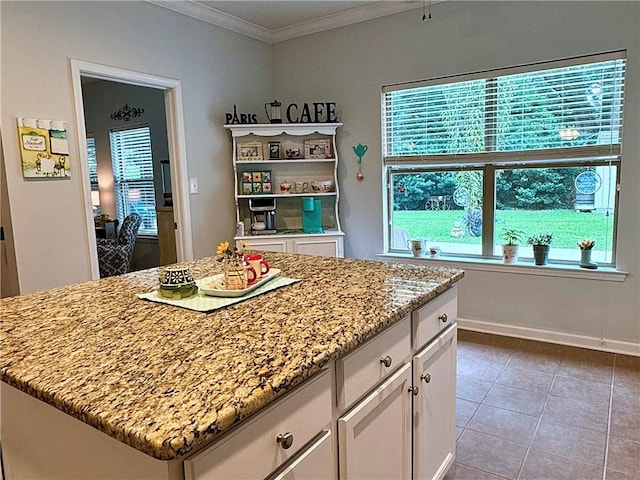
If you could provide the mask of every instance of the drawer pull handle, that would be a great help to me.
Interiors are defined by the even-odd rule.
[[[422,374],[420,378],[426,383],[430,383],[431,379],[431,375],[427,373],[423,374]]]
[[[392,359],[389,355],[380,358],[380,363],[384,365],[386,367],[390,367],[392,364]]]
[[[415,396],[417,396],[419,393],[419,387],[416,385],[412,386],[410,386],[407,390]]]
[[[448,317],[446,313],[442,313],[438,318],[444,323],[446,323],[448,321]]]
[[[287,432],[283,434],[278,434],[276,440],[280,445],[283,449],[288,449],[292,446],[293,442],[293,434],[289,432]]]

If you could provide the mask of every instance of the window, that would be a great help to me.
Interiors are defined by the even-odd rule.
[[[157,222],[156,218],[154,182],[150,130],[148,126],[124,129],[115,129],[110,132],[111,155],[112,159],[115,187],[116,207],[118,218],[123,219],[131,213],[137,213],[143,218],[139,234],[157,236]]]
[[[501,231],[514,228],[524,231],[525,236],[548,232],[554,235],[549,258],[553,261],[570,263],[579,261],[578,241],[594,238],[593,260],[608,264],[615,263],[615,232],[620,162],[625,66],[625,53],[617,52],[573,59],[393,86],[383,87],[383,149],[387,180],[388,237],[390,250],[408,250],[402,239],[407,237],[428,239],[428,246],[440,246],[442,253],[492,258],[500,256]],[[519,256],[532,257],[530,249],[522,248]]]
[[[87,146],[87,151],[89,171],[89,175],[91,187],[91,191],[98,191],[98,182],[97,165],[97,161],[95,139],[92,135],[86,138]]]

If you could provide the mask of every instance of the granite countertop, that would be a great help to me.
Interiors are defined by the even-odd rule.
[[[265,259],[285,275],[302,281],[211,313],[201,313],[136,298],[136,294],[158,288],[158,268],[1,300],[0,376],[1,380],[149,455],[162,460],[177,458],[203,445],[315,373],[328,362],[339,357],[463,278],[462,270],[324,257],[265,253]],[[197,279],[221,272],[221,265],[212,257],[184,263]]]

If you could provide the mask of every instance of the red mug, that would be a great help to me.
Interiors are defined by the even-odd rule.
[[[245,269],[247,273],[247,284],[250,285],[256,282],[259,278],[257,272],[253,267],[253,266],[247,263],[245,263]]]
[[[252,267],[256,274],[254,280],[249,280],[249,283],[253,283],[260,280],[261,277],[267,273],[268,273],[270,268],[268,263],[263,259],[262,255],[258,254],[245,254],[244,257],[245,262],[251,267]]]

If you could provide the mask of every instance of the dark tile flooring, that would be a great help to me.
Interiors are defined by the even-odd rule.
[[[456,460],[446,476],[446,480],[495,480],[504,479],[541,480],[628,480],[640,478],[640,358],[539,342],[459,330],[458,339],[457,412],[458,434]]]

